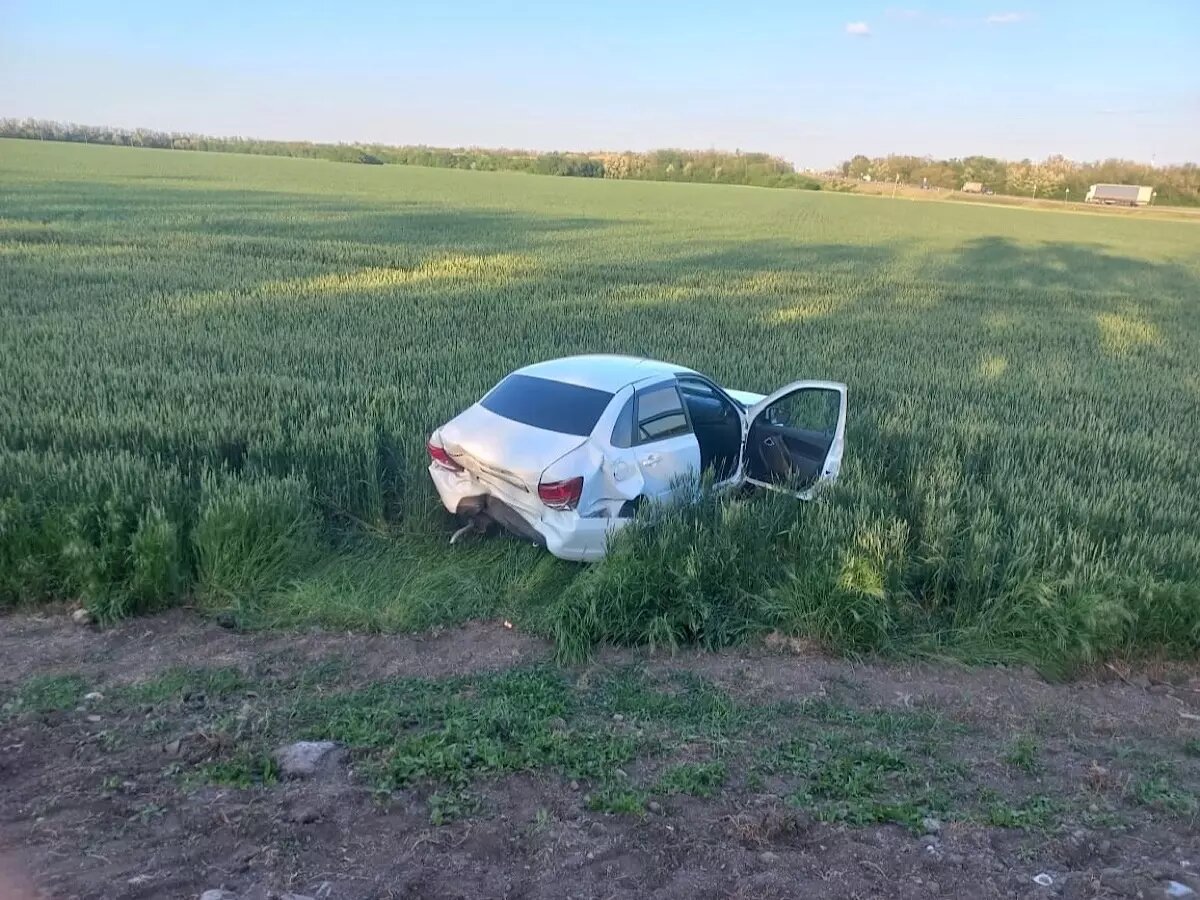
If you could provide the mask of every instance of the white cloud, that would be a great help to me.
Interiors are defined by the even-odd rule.
[[[986,17],[985,22],[990,25],[998,25],[1015,24],[1026,20],[1030,17],[1029,14],[1022,12],[1006,12],[990,14]]]
[[[853,36],[866,36],[870,35],[870,30],[867,22],[851,22],[846,24],[845,29],[846,33]]]

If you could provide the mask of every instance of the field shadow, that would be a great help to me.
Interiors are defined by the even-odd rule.
[[[512,210],[456,207],[415,200],[378,201],[365,197],[323,199],[320,195],[271,191],[103,184],[54,184],[13,193],[5,198],[4,218],[41,226],[108,227],[127,223],[132,231],[121,238],[135,237],[160,221],[171,234],[266,241],[329,241],[387,247],[484,247],[509,251],[530,248],[543,239],[620,226],[621,219],[522,213]],[[60,238],[68,242],[72,235],[65,233]]]
[[[1137,296],[1139,300],[1182,302],[1184,298],[1193,295],[1200,280],[1195,272],[1177,263],[1157,262],[1111,253],[1102,246],[1059,241],[1022,244],[1006,237],[989,236],[969,240],[947,257],[946,275],[959,282],[982,281],[989,284],[1044,290],[1055,289],[1092,293],[1123,293],[1143,296],[1149,290],[1153,297]]]

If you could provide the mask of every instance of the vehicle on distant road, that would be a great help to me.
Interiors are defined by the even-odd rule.
[[[428,440],[429,470],[444,507],[469,522],[455,536],[496,523],[568,560],[594,560],[604,556],[610,534],[629,522],[641,502],[668,498],[692,477],[710,469],[716,486],[754,485],[810,499],[821,485],[837,479],[843,455],[847,405],[847,385],[831,381],[796,381],[767,395],[728,389],[686,367],[644,358],[588,354],[525,366],[504,378],[478,402],[434,431]]]
[[[1109,205],[1125,205],[1133,207],[1149,205],[1153,199],[1154,191],[1152,187],[1146,186],[1114,184],[1096,184],[1090,186],[1085,196],[1085,202]]]

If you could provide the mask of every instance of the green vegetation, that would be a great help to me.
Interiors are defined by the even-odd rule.
[[[1113,159],[1080,164],[1057,155],[1040,162],[1025,160],[1016,162],[981,156],[945,160],[899,155],[871,158],[859,155],[842,164],[842,175],[856,180],[868,176],[875,181],[890,182],[898,179],[901,183],[958,190],[967,182],[975,182],[996,193],[1048,199],[1082,201],[1092,184],[1131,184],[1152,186],[1156,193],[1154,203],[1163,205],[1200,206],[1200,165],[1189,163],[1161,167],[1129,160]]]
[[[1194,224],[803,193],[559,179],[11,141],[0,143],[0,381],[13,388],[0,393],[0,604],[80,597],[104,621],[189,598],[240,626],[328,624],[346,628],[401,629],[498,614],[557,639],[566,656],[583,656],[595,642],[720,646],[775,629],[855,653],[882,651],[1034,663],[1062,671],[1119,653],[1194,654],[1200,644],[1200,457],[1194,444],[1200,396],[1200,261]],[[503,537],[448,548],[450,526],[424,474],[426,435],[514,368],[534,360],[589,350],[642,353],[691,365],[734,387],[765,391],[799,377],[830,377],[850,384],[850,421],[842,482],[820,502],[708,496],[692,507],[647,511],[602,565],[580,568]]]
[[[681,763],[667,769],[659,779],[655,788],[656,792],[669,795],[674,794],[687,794],[700,797],[710,797],[717,793],[726,780],[728,773],[726,765],[722,762],[710,762],[706,763]]]
[[[41,675],[30,678],[22,684],[17,692],[0,706],[0,716],[6,717],[27,713],[39,714],[64,711],[75,707],[82,699],[86,690],[86,686],[81,678],[75,675]]]
[[[1035,774],[1039,768],[1039,746],[1036,740],[1028,735],[1020,735],[1011,741],[1004,761],[1013,767],[1030,774]]]
[[[373,165],[395,164],[482,171],[513,171],[531,174],[648,181],[694,182],[819,190],[822,182],[794,171],[792,164],[769,154],[668,149],[645,152],[568,153],[367,144],[356,145],[214,137],[192,134],[92,126],[28,119],[0,119],[0,138],[9,138],[162,149],[279,156]]]
[[[1156,166],[1118,158],[1080,164],[1055,155],[1041,162],[1004,160],[983,156],[949,159],[896,155],[872,158],[859,154],[840,165],[842,180],[828,173],[819,178],[796,172],[792,163],[768,154],[667,149],[644,152],[545,152],[367,144],[333,144],[217,137],[141,129],[128,129],[41,120],[0,119],[0,138],[9,138],[146,148],[278,156],[375,165],[394,164],[486,171],[515,171],[533,174],[646,181],[665,181],[747,185],[778,188],[854,190],[854,183],[868,176],[875,181],[957,190],[966,182],[976,182],[998,194],[1082,201],[1091,183],[1148,184],[1156,189],[1155,204],[1178,206],[1200,206],[1200,166],[1194,163]]]
[[[1105,789],[1073,776],[1030,779],[1026,762],[1037,749],[1024,738],[1007,745],[996,736],[948,718],[933,708],[876,707],[829,683],[830,695],[798,701],[743,698],[698,675],[632,666],[596,666],[576,671],[548,664],[436,680],[410,677],[364,682],[351,660],[333,659],[299,668],[282,658],[264,657],[249,672],[229,667],[170,669],[133,684],[102,685],[104,695],[87,706],[105,722],[104,746],[129,747],[150,742],[170,755],[160,777],[191,787],[212,783],[244,788],[272,786],[282,777],[271,751],[296,739],[333,740],[345,748],[344,762],[383,805],[400,791],[424,800],[433,824],[489,812],[489,786],[515,773],[570,783],[580,805],[594,811],[626,815],[666,814],[692,797],[722,802],[735,795],[744,807],[747,794],[778,797],[799,815],[858,826],[891,821],[919,832],[928,817],[1048,831],[1101,817],[1115,824],[1144,815],[1196,816],[1195,783],[1200,771],[1182,747],[1176,760],[1142,746],[1130,756],[1127,735],[1057,756],[1055,769],[1070,772],[1098,759],[1122,770]],[[78,676],[38,676],[18,685],[2,709],[20,725],[76,727],[70,720],[38,718],[77,705],[86,687]],[[119,781],[100,771],[95,775],[104,792],[119,788]]]

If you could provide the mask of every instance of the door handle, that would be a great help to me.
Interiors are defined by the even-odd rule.
[[[660,462],[661,458],[657,453],[649,453],[639,459],[643,466],[652,467],[656,465]]]

